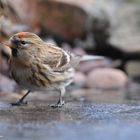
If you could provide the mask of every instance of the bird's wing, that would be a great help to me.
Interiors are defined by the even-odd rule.
[[[49,65],[45,64],[39,64],[37,65],[38,69],[37,74],[37,78],[41,79],[39,81],[48,81],[46,82],[49,86],[50,85],[62,82],[66,82],[66,81],[71,79],[72,81],[74,74],[74,73],[73,69],[69,69],[65,71],[61,72],[63,71],[59,72],[61,71],[55,71],[51,68],[50,67]],[[45,80],[44,79],[45,77]]]
[[[45,54],[46,58],[45,58],[43,63],[49,65],[55,73],[56,72],[62,72],[71,68],[73,68],[77,66],[77,65],[80,61],[80,56],[74,56],[76,55],[69,53],[71,52],[67,52],[64,50],[51,44],[48,44],[47,42],[46,55]]]

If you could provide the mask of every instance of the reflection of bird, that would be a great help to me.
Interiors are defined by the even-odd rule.
[[[55,90],[53,89],[61,91],[60,92],[60,96],[58,101],[57,104],[50,105],[53,107],[60,107],[65,103],[63,102],[62,97],[65,93],[65,87],[69,85],[73,80],[74,74],[74,69],[80,61],[80,60],[85,59],[100,59],[101,57],[96,56],[80,57],[65,51],[62,49],[58,47],[51,44],[47,43],[42,40],[35,34],[27,32],[21,32],[14,35],[10,38],[9,44],[6,45],[11,48],[12,52],[12,55],[10,61],[10,67],[12,75],[15,80],[21,87],[29,90],[18,102],[14,103],[11,104],[14,105],[23,105],[24,103],[23,101],[26,96],[31,92],[29,91],[42,90],[50,89]]]

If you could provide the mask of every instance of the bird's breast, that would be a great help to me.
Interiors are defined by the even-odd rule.
[[[10,67],[11,71],[11,73],[13,77],[18,84],[22,86],[25,86],[29,84],[27,80],[29,76],[30,78],[31,74],[32,76],[30,68],[24,67],[21,66],[13,62],[12,61],[10,66],[12,67]]]
[[[13,77],[18,84],[23,88],[33,90],[43,90],[47,88],[51,88],[51,89],[69,85],[73,80],[74,74],[74,70],[73,68],[69,69],[62,73],[55,73],[51,75],[47,74],[47,69],[38,67],[38,65],[33,65],[26,67],[23,65],[16,63],[18,62],[12,61],[11,62],[11,72]]]

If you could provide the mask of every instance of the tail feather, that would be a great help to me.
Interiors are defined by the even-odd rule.
[[[90,55],[85,55],[81,57],[80,61],[87,61],[98,60],[102,60],[106,58],[102,56]]]

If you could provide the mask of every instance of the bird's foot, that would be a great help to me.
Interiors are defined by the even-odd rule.
[[[17,101],[19,102],[11,103],[12,106],[24,106],[28,104],[27,101],[23,102],[24,101]]]
[[[60,108],[66,103],[63,101],[58,101],[58,103],[56,104],[50,104],[49,106],[53,108]]]

